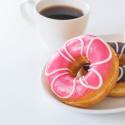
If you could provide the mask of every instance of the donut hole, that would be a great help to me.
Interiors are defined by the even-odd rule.
[[[76,77],[78,77],[78,78],[87,74],[88,72],[89,67],[88,69],[84,68],[84,66],[82,66],[77,73]],[[86,64],[85,63],[85,65],[86,65]]]
[[[69,66],[70,72],[71,70],[70,74],[71,76],[76,77],[80,77],[87,74],[88,72],[90,63],[89,62],[87,59],[88,58],[83,57],[80,57],[76,58],[75,62],[74,62]]]
[[[90,68],[90,63],[86,63],[85,65],[84,63],[83,69],[85,72],[89,72],[88,71]]]
[[[79,70],[77,74],[77,77],[80,77],[87,74],[89,69],[90,69],[90,63],[85,63]]]

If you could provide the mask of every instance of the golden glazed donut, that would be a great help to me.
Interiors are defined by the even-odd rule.
[[[109,95],[115,97],[125,97],[125,43],[119,42],[111,42],[113,43],[108,43],[115,51],[118,55],[120,64],[119,65],[119,75],[116,86],[114,87],[112,91],[111,91]]]
[[[110,47],[105,41],[98,37],[90,35],[84,35],[86,36],[81,36],[68,41],[65,45],[56,52],[46,66],[45,71],[45,82],[47,85],[51,93],[59,100],[64,103],[72,106],[83,107],[87,107],[92,106],[97,103],[104,99],[109,93],[115,85],[117,80],[118,74],[118,69],[119,63],[118,58],[114,50],[110,48]],[[79,70],[84,64],[89,62],[90,64],[90,68],[88,71],[88,73],[80,77],[76,77]]]

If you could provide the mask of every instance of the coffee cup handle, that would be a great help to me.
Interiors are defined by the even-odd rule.
[[[34,6],[35,4],[33,0],[26,0],[24,1],[20,4],[20,8],[21,14],[27,22],[31,24],[32,26],[34,24],[33,19],[32,17],[34,16],[30,15],[30,8],[35,9]]]

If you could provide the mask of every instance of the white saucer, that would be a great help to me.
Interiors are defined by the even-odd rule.
[[[96,114],[108,114],[121,112],[125,111],[125,98],[115,98],[107,97],[105,100],[98,104],[93,107],[87,109],[74,107],[70,106],[67,105],[62,103],[52,96],[45,85],[43,77],[43,74],[42,77],[42,87],[44,95],[45,96],[44,99],[46,102],[47,103],[53,105],[55,107],[61,108],[59,109],[62,110],[68,110],[73,112],[76,111],[81,113]],[[123,41],[124,37],[123,34],[113,34],[111,35],[101,35],[102,38],[108,42],[119,41],[119,42],[123,42],[124,40]]]

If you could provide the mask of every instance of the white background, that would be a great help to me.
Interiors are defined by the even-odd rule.
[[[48,52],[43,45],[42,40],[38,36],[35,29],[26,22],[22,17],[19,10],[19,5],[22,0],[0,0],[0,125],[67,125],[71,124],[72,125],[93,125],[91,124],[98,125],[106,125],[104,124],[113,125],[125,125],[125,113],[121,113],[113,115],[86,115],[68,111],[62,110],[56,107],[54,107],[50,104],[46,104],[44,100],[43,101],[41,82],[40,78],[43,65],[47,61]],[[125,30],[125,0],[85,0],[90,4],[91,8],[91,13],[88,27],[87,32],[92,32],[96,34],[120,33]]]

